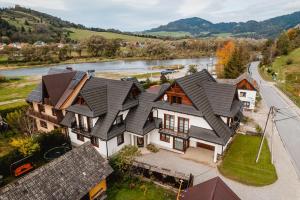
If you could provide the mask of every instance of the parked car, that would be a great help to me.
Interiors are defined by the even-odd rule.
[[[165,75],[174,73],[176,71],[172,69],[167,69],[162,71],[161,70],[161,75]]]

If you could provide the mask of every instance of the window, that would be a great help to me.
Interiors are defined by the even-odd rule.
[[[168,143],[170,142],[170,136],[162,133],[160,135],[160,140]]]
[[[91,144],[94,146],[99,147],[99,142],[98,138],[92,136],[91,139]]]
[[[167,129],[174,130],[174,116],[172,115],[165,114],[164,116],[165,124],[164,122],[165,127],[163,128]]]
[[[47,129],[47,123],[45,121],[41,121],[40,119],[40,126]]]
[[[188,133],[189,129],[189,119],[184,118],[180,117],[178,117],[178,132],[183,133]]]
[[[93,127],[93,119],[88,117],[87,116],[88,128],[89,133]]]
[[[241,102],[243,103],[243,107],[248,108],[250,107],[250,102],[246,101]]]
[[[80,134],[77,134],[77,140],[84,142],[84,136]]]
[[[52,108],[52,114],[53,116],[57,116],[56,111],[56,109],[54,108]]]
[[[177,96],[172,96],[171,103],[175,103],[180,104],[182,103],[182,98]]]
[[[246,97],[246,92],[240,92],[240,95],[238,96],[242,97]]]
[[[79,125],[80,130],[81,129],[85,129],[84,122],[84,116],[82,115],[78,115]]]
[[[174,149],[182,151],[184,150],[184,143],[183,139],[174,137],[174,142],[173,146],[174,144]]]
[[[124,143],[124,133],[122,133],[122,134],[117,136],[117,144],[120,145]]]
[[[123,115],[119,115],[118,117],[117,115],[116,121],[116,125],[124,124],[123,123]]]
[[[45,112],[45,108],[44,105],[40,104],[38,104],[38,111],[41,112]]]

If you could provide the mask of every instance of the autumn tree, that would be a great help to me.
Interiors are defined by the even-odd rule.
[[[24,156],[30,156],[34,154],[36,152],[40,150],[40,146],[39,144],[34,138],[30,137],[21,137],[19,138],[13,138],[11,142],[10,141],[10,145],[14,147]]]
[[[225,65],[229,62],[230,59],[232,54],[233,54],[235,47],[235,45],[233,41],[228,41],[225,45],[217,50],[216,54],[218,61],[216,67],[216,71],[218,78],[220,78],[224,77],[224,69]]]
[[[276,45],[277,51],[279,56],[280,55],[287,55],[290,49],[290,41],[288,36],[286,32],[285,32],[281,34],[278,39]]]
[[[103,53],[105,50],[107,44],[107,40],[103,37],[102,36],[98,36],[94,35],[95,36],[91,36],[86,42],[87,49],[89,53],[93,56],[98,56],[103,55]]]

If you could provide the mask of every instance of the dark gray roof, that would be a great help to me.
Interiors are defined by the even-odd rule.
[[[180,113],[192,115],[202,117],[203,115],[203,113],[195,108],[196,107],[182,104],[177,104],[175,103],[171,104],[168,102],[161,101],[157,101],[153,103],[153,107],[161,109],[166,110],[172,111]]]
[[[62,125],[67,127],[71,127],[72,123],[76,120],[75,118],[75,114],[72,112],[67,112],[65,116],[61,122],[59,123]]]
[[[207,82],[204,84],[202,84],[206,94],[215,114],[223,116],[227,116],[230,114],[234,98],[236,97],[237,100],[236,91],[236,86],[228,84],[224,84],[213,82]]]
[[[86,105],[75,104],[67,108],[67,111],[83,115],[90,117],[94,117],[94,112],[90,110],[90,108]]]
[[[140,135],[144,135],[145,133],[146,130],[149,131],[151,129],[148,124],[147,129],[145,130],[144,130],[146,122],[150,113],[152,110],[153,105],[152,104],[157,95],[155,94],[144,92],[139,97],[139,105],[136,107],[130,110],[126,118],[126,130]],[[155,124],[154,123],[153,129],[155,128]]]
[[[100,155],[94,147],[89,143],[86,143],[68,152],[64,155],[37,169],[27,175],[0,189],[0,200],[48,200],[59,199],[70,200],[81,199],[86,194],[95,186],[113,172],[107,161],[103,158]]]
[[[189,130],[189,136],[194,138],[206,141],[223,145],[223,143],[222,138],[218,137],[215,132],[214,130],[207,129],[199,127],[193,126],[191,126]]]
[[[220,83],[225,83],[229,84],[236,85],[242,81],[242,80],[246,80],[256,89],[258,89],[258,86],[256,82],[253,78],[250,77],[249,73],[245,72],[235,79],[218,79],[216,80]]]
[[[85,72],[79,71],[73,71],[75,72],[74,75],[68,84],[68,85],[60,96],[60,98],[57,102],[56,108],[60,108],[58,107],[61,106],[68,97],[78,84],[83,78],[86,74]],[[36,102],[41,103],[43,100],[43,85],[41,82],[28,96],[26,100],[29,102]],[[52,75],[71,72],[71,71],[66,69],[62,69],[50,68],[47,75]]]
[[[220,117],[215,114],[211,104],[210,103],[207,95],[205,91],[204,86],[207,82],[212,81],[210,82],[215,82],[215,80],[206,70],[202,70],[202,71],[194,74],[177,79],[175,81],[183,90],[192,102],[195,107],[202,112],[204,117],[209,124],[214,130],[217,136],[221,138],[223,145],[227,143],[233,132],[222,120]]]

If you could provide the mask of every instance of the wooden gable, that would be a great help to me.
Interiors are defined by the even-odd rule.
[[[164,95],[162,95],[161,100],[164,100],[164,96],[167,95],[167,101],[170,103],[176,103],[172,101],[174,100],[173,99],[177,97],[181,98],[181,104],[190,105],[192,105],[192,102],[184,92],[181,87],[177,84],[176,83],[174,84],[166,91]]]
[[[238,83],[237,84],[237,89],[253,90],[257,90],[255,88],[248,80],[244,79],[242,80]]]

